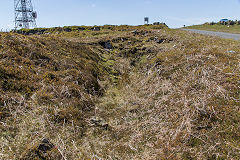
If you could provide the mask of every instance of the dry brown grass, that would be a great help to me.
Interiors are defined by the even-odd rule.
[[[17,159],[21,158],[29,159],[29,154],[37,154],[36,147],[42,139],[47,138],[57,147],[56,153],[47,157],[51,159],[56,159],[56,154],[62,159],[239,159],[240,130],[239,126],[240,114],[239,106],[240,54],[239,42],[203,36],[182,31],[165,29],[158,30],[140,27],[136,34],[128,30],[120,31],[117,36],[113,31],[101,31],[99,35],[90,32],[81,38],[73,35],[74,39],[70,38],[72,33],[62,34],[60,39],[54,35],[29,37],[14,35],[18,40],[9,38],[7,34],[1,35],[1,53],[8,53],[0,55],[1,61],[0,75],[2,79],[1,83],[0,110],[1,121],[0,126],[0,159]],[[111,40],[114,50],[105,50],[97,43],[101,40]],[[37,52],[36,57],[29,56],[31,49]],[[12,65],[27,68],[30,63],[31,69],[18,69]],[[38,63],[42,56],[47,56],[51,60],[43,60]],[[17,60],[23,58],[27,63]],[[20,48],[31,44],[31,47]],[[59,70],[55,70],[53,66],[57,66]],[[8,80],[7,87],[4,80]],[[41,159],[38,154],[35,158]]]

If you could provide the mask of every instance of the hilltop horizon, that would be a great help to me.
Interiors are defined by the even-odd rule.
[[[224,1],[215,0],[209,1],[205,0],[201,1],[193,2],[189,0],[181,1],[174,0],[168,1],[147,0],[115,1],[108,0],[98,1],[94,0],[86,1],[76,1],[68,2],[60,0],[59,1],[53,0],[54,1],[40,0],[32,0],[35,9],[38,13],[37,23],[38,27],[46,27],[46,28],[58,26],[71,26],[78,25],[76,26],[86,25],[88,26],[110,24],[115,25],[127,24],[125,25],[139,25],[143,24],[143,17],[149,17],[151,23],[156,22],[164,22],[171,28],[178,28],[184,25],[188,26],[195,24],[201,24],[205,22],[217,21],[223,18],[235,19],[239,19],[240,11],[240,5],[238,0],[232,0]],[[0,10],[0,14],[4,15],[1,19],[0,29],[14,29],[14,18],[13,1],[3,1]]]

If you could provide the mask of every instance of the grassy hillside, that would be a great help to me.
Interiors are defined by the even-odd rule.
[[[226,25],[216,24],[212,25],[206,24],[202,24],[204,25],[195,25],[186,27],[184,28],[191,29],[196,29],[200,30],[215,31],[220,32],[235,33],[240,34],[240,25],[228,25],[230,26]]]
[[[239,42],[209,37],[177,30],[171,30],[165,27],[147,26],[123,26],[114,28],[104,28],[100,31],[80,30],[68,32],[64,31],[41,35],[26,36],[13,33],[5,33],[0,35],[0,122],[1,136],[0,153],[0,159],[239,159],[240,137],[240,94],[239,90],[240,70],[239,60],[240,56]]]

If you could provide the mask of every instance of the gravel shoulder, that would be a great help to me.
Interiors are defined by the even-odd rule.
[[[206,35],[215,36],[228,39],[240,40],[240,34],[235,34],[222,32],[208,31],[201,30],[191,29],[181,29],[183,30],[192,32],[201,34]]]

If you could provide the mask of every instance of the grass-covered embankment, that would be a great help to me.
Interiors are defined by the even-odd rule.
[[[240,25],[225,25],[217,24],[211,25],[207,24],[204,24],[200,25],[196,25],[184,27],[184,28],[188,29],[192,29],[203,30],[209,31],[224,32],[231,33],[240,34]]]

